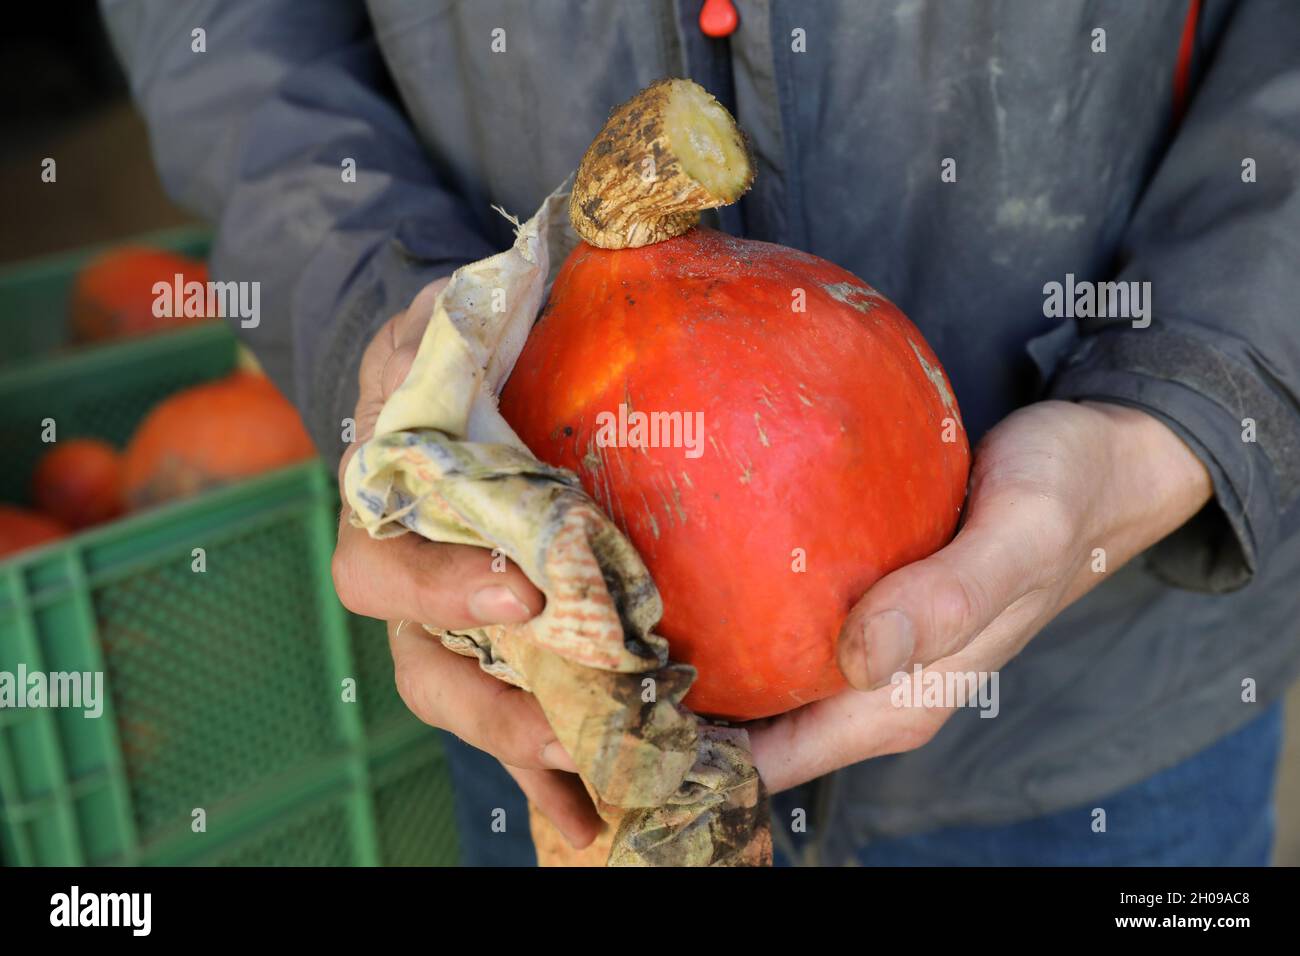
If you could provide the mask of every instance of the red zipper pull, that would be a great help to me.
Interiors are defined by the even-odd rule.
[[[715,38],[724,38],[730,36],[736,29],[738,25],[738,14],[731,0],[705,0],[699,15],[699,26],[705,35]]]

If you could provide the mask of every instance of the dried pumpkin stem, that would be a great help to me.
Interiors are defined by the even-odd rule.
[[[610,249],[639,247],[678,236],[697,224],[700,211],[733,203],[749,189],[754,177],[752,155],[746,138],[728,111],[702,87],[687,79],[668,79],[655,82],[615,110],[582,159],[570,198],[570,220],[577,234],[590,245]]]

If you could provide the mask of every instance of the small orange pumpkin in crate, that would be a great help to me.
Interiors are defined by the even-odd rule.
[[[39,460],[32,477],[32,498],[39,510],[74,529],[81,529],[113,519],[124,512],[122,455],[109,443],[97,439],[79,438],[58,443]]]
[[[155,309],[160,293],[154,289],[160,283],[166,283],[168,299],[174,298],[178,275],[182,292],[192,281],[206,285],[209,275],[205,263],[170,251],[139,246],[128,246],[113,249],[94,258],[81,269],[75,280],[71,302],[71,324],[74,338],[80,342],[98,342],[174,329],[208,320],[208,315],[191,315],[171,302],[165,310]],[[159,310],[170,314],[158,315]]]
[[[125,492],[128,503],[137,508],[189,496],[204,490],[314,457],[315,450],[295,408],[264,375],[240,370],[221,379],[184,390],[164,400],[148,414],[129,443],[125,456]]]
[[[69,529],[56,520],[45,515],[14,506],[0,503],[0,560],[26,550],[68,536]]]

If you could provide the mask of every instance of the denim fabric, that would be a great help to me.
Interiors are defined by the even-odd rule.
[[[867,866],[926,865],[985,866],[1263,866],[1269,862],[1274,833],[1273,791],[1282,738],[1283,707],[1276,703],[1247,725],[1189,759],[1134,786],[1065,811],[997,827],[954,827],[847,848],[835,844],[844,837],[828,833],[820,859],[831,863],[848,855]],[[527,866],[536,863],[527,824],[527,806],[517,786],[494,759],[449,735],[443,734],[456,790],[457,827],[464,866]],[[790,819],[791,808],[811,806],[807,789],[781,794],[773,802],[777,825]],[[794,837],[796,853],[804,854],[817,835],[813,832]],[[1093,832],[1094,808],[1105,809],[1106,832]],[[505,832],[493,832],[493,811],[505,809]],[[790,859],[778,849],[777,865],[790,865]]]
[[[1274,704],[1245,726],[1192,757],[1133,786],[1061,812],[995,827],[952,827],[873,842],[849,849],[837,845],[838,833],[828,833],[820,858],[824,863],[841,860],[851,853],[851,861],[870,866],[1263,866],[1269,864],[1275,828],[1273,793],[1283,731],[1283,705]],[[792,807],[809,805],[806,793],[780,794],[773,803],[776,821],[789,821]],[[813,832],[793,837],[796,852],[802,856],[817,837]],[[1094,810],[1105,810],[1105,832],[1093,832]],[[790,865],[789,857],[778,852],[778,865]]]
[[[495,758],[463,742],[452,734],[442,732],[441,736],[450,768],[455,794],[456,825],[461,864],[469,866],[534,866],[536,858],[529,830],[527,803],[519,787]],[[505,811],[505,826],[499,833],[493,828],[494,812],[498,808]]]

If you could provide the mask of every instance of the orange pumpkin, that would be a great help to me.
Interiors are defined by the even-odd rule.
[[[316,453],[296,410],[267,378],[259,374],[238,371],[222,379],[180,391],[156,406],[139,426],[125,453],[125,491],[128,504],[137,508],[179,498],[313,457]]]
[[[570,469],[635,545],[659,588],[665,607],[658,631],[669,640],[672,657],[695,666],[699,675],[685,701],[698,712],[738,721],[774,715],[830,695],[845,686],[836,662],[837,636],[850,608],[880,576],[942,548],[955,531],[966,488],[970,453],[952,390],[938,360],[916,327],[884,296],[847,271],[812,255],[695,226],[699,209],[731,203],[750,185],[754,174],[743,136],[720,104],[689,80],[659,81],[616,109],[584,158],[570,197],[570,220],[583,241],[567,258],[501,396],[500,411],[541,460]]]
[[[662,593],[665,613],[658,631],[668,638],[674,658],[696,665],[699,676],[686,702],[698,711],[736,720],[768,716],[829,695],[844,686],[835,658],[836,637],[849,608],[881,575],[939,549],[953,534],[965,493],[969,450],[949,384],[925,339],[897,308],[860,280],[829,262],[781,247],[700,229],[640,249],[604,250],[582,245],[570,256],[502,394],[501,411],[523,441],[545,462],[571,469],[636,546]],[[805,292],[806,313],[791,309],[795,289]],[[641,443],[633,432],[643,412]]]
[[[109,251],[88,262],[76,276],[71,301],[71,320],[74,339],[83,342],[95,342],[174,329],[206,320],[206,316],[177,315],[174,306],[169,317],[155,315],[155,283],[167,283],[169,297],[177,275],[182,276],[182,285],[192,281],[208,283],[208,270],[203,262],[165,250],[128,246]]]
[[[69,530],[53,518],[10,505],[0,504],[0,560],[26,550],[67,536]]]
[[[113,519],[124,512],[121,455],[111,444],[95,439],[75,439],[59,443],[40,459],[32,477],[32,497],[38,509],[75,530]]]

